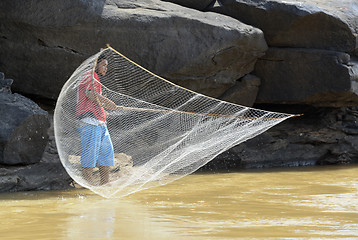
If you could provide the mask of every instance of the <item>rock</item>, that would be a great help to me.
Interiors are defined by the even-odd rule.
[[[257,75],[262,81],[256,103],[285,104],[301,104],[333,107],[358,105],[358,89],[357,85],[358,73],[358,63],[357,59],[358,45],[358,3],[352,0],[334,1],[312,0],[295,1],[271,0],[258,1],[240,0],[220,0],[221,5],[216,5],[210,10],[231,16],[245,23],[260,28],[264,33],[270,49],[257,63],[253,74]]]
[[[9,175],[5,176],[0,176],[0,192],[4,192],[9,191],[15,188],[18,183],[19,179],[18,176],[14,175]]]
[[[355,0],[344,0],[338,1],[328,0],[303,0],[299,1],[289,0],[290,1],[276,0],[220,0],[221,6],[215,7],[212,11],[219,12],[233,17],[247,24],[254,26],[263,30],[268,45],[274,47],[283,47],[310,48],[323,49],[344,52],[357,55],[358,49],[358,2]]]
[[[317,161],[327,155],[328,149],[324,147],[319,148],[311,144],[298,144],[290,141],[290,138],[273,138],[271,134],[264,134],[257,137],[236,148],[232,149],[241,159],[241,168],[264,168],[283,167],[306,166],[311,166],[316,165]]]
[[[167,2],[171,2],[179,5],[194,9],[201,11],[205,11],[207,9],[212,7],[216,2],[216,0],[198,0],[194,1],[190,0],[161,0]]]
[[[27,1],[2,0],[0,4],[0,33],[0,69],[11,74],[17,80],[13,86],[13,90],[24,93],[29,93],[48,98],[56,99],[64,83],[83,60],[95,53],[107,43],[134,61],[153,72],[189,89],[215,97],[219,96],[229,88],[235,85],[236,80],[252,71],[258,58],[268,49],[261,30],[244,24],[237,20],[220,14],[210,12],[206,13],[158,0],[139,1],[121,0],[110,0],[106,1],[90,0],[86,1],[76,0],[52,1],[45,4],[43,0]]]
[[[275,168],[319,165],[336,164],[354,164],[358,163],[358,134],[344,131],[344,129],[350,128],[354,128],[358,129],[358,114],[356,114],[358,107],[332,108],[317,108],[307,107],[306,114],[300,117],[289,119],[254,138],[240,144],[221,154],[200,169],[203,171],[212,170],[216,170],[220,171],[224,170],[266,168]],[[294,111],[298,111],[297,107],[291,107]]]
[[[0,72],[0,94],[3,93],[11,93],[11,86],[13,82],[13,80],[11,79],[5,79],[5,77],[4,73]]]
[[[0,176],[0,192],[15,192],[19,191],[42,190],[52,190],[65,189],[70,188],[70,184],[72,181],[59,161],[55,163],[40,163],[26,166],[18,167],[6,175]]]
[[[249,74],[243,77],[236,82],[235,86],[234,86],[225,92],[218,98],[225,101],[234,103],[245,106],[252,107],[256,100],[256,99],[261,81],[259,77]]]
[[[0,192],[38,190],[48,190],[65,189],[70,188],[70,184],[72,180],[65,170],[60,161],[56,146],[53,128],[53,124],[47,130],[49,138],[40,162],[25,166],[21,165],[13,166],[6,168],[4,164],[0,169]],[[53,123],[52,113],[50,113],[49,117]]]
[[[12,191],[18,191],[41,190],[49,190],[64,189],[69,188],[72,181],[59,161],[56,163],[41,163],[34,165],[28,166],[18,170],[16,173],[18,181],[16,188]]]
[[[264,57],[260,58],[256,65],[254,73],[261,79],[261,84],[256,103],[306,104],[320,106],[332,106],[336,107],[354,105],[358,105],[358,61],[350,61],[350,56],[346,53],[331,51],[309,49],[281,48],[270,48]]]
[[[0,93],[0,164],[12,165],[25,164],[31,164],[39,162],[41,158],[48,139],[47,130],[49,126],[48,114],[32,101],[18,94],[8,94]]]
[[[13,79],[1,79],[2,78],[0,74],[0,95],[1,93],[10,94],[11,94],[11,86],[13,82]]]

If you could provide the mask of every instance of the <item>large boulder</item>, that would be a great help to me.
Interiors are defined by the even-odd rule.
[[[71,177],[67,173],[61,162],[57,151],[54,134],[53,123],[53,113],[50,111],[49,116],[51,125],[46,132],[49,136],[47,144],[45,148],[40,162],[24,166],[23,165],[11,166],[0,165],[0,192],[38,190],[52,190],[69,188],[72,181]]]
[[[301,104],[336,107],[341,106],[358,105],[358,89],[357,85],[358,71],[357,53],[358,49],[358,3],[352,0],[334,1],[312,0],[295,1],[271,0],[220,0],[221,5],[217,5],[211,10],[216,12],[231,16],[245,23],[260,28],[263,32],[270,48],[264,57],[260,58],[256,65],[254,73],[262,80],[256,103]]]
[[[338,1],[326,0],[302,0],[298,1],[294,0],[219,0],[222,6],[217,6],[213,10],[233,17],[247,24],[260,28],[265,34],[265,38],[269,46],[281,47],[313,48],[331,50],[357,54],[358,48],[358,2],[355,0],[342,0]]]
[[[151,71],[187,88],[215,97],[219,96],[229,88],[235,85],[237,79],[252,71],[258,58],[268,49],[261,30],[244,24],[230,17],[215,13],[206,13],[158,0],[139,1],[121,0],[93,0],[83,1],[79,0],[47,1],[42,0],[28,1],[1,0],[0,5],[0,67],[6,73],[17,80],[12,87],[15,91],[34,94],[48,98],[56,99],[63,84],[84,59],[95,53],[107,43],[128,57]]]
[[[354,105],[358,105],[358,62],[350,59],[350,55],[346,53],[313,49],[285,48],[270,48],[264,57],[260,58],[256,65],[254,73],[261,79],[261,83],[256,103],[300,104],[302,103],[319,106],[331,106],[336,107]]]
[[[0,164],[13,165],[23,165],[36,163],[40,161],[48,140],[47,130],[50,125],[47,112],[43,110],[35,103],[31,100],[21,95],[4,92],[0,92]]]

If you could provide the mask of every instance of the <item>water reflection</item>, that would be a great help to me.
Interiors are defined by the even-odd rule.
[[[87,190],[75,190],[59,192],[40,192],[0,194],[0,218],[4,220],[0,226],[1,239],[200,239],[266,239],[270,238],[329,239],[345,238],[358,239],[358,167],[310,168],[271,172],[249,172],[218,174],[195,174],[161,187],[149,189],[120,199],[105,199]]]
[[[72,210],[73,208],[77,209],[76,214],[66,218],[66,226],[63,230],[65,234],[64,235],[64,239],[112,239],[114,235],[115,225],[116,220],[117,216],[117,209],[112,207],[110,202],[106,200],[100,199],[93,201],[87,199],[76,203],[76,206],[71,206]]]

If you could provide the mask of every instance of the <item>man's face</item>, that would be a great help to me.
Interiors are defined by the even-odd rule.
[[[97,70],[98,68],[98,73],[102,75],[103,76],[105,75],[107,71],[108,61],[106,59],[102,59],[98,65]]]

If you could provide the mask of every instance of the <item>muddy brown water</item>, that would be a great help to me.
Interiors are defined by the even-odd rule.
[[[0,239],[47,239],[156,239],[198,239],[202,240],[215,239],[219,240],[228,239],[358,239],[358,166],[346,166],[342,167],[311,167],[272,171],[250,171],[230,173],[204,174],[192,174],[170,184],[145,190],[119,199],[105,199],[85,189],[77,189],[62,191],[7,193],[0,194]]]

